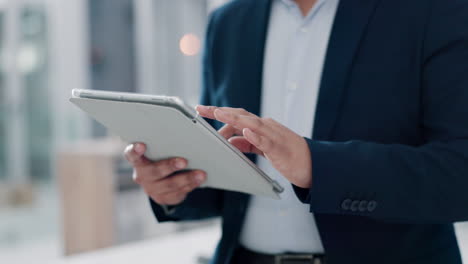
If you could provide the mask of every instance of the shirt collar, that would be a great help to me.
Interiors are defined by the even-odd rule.
[[[289,9],[294,8],[294,7],[299,8],[297,4],[294,0],[278,0],[276,1],[280,2]],[[314,10],[316,10],[321,7],[322,4],[328,0],[317,0],[317,1],[314,6],[305,17],[305,19],[308,19],[314,12]]]
[[[289,8],[295,6],[297,6],[296,2],[293,0],[277,0],[279,1],[286,5]],[[317,0],[317,3],[314,5],[320,5],[321,3],[325,1],[326,0]]]
[[[288,7],[292,7],[293,6],[297,4],[293,1],[295,0],[279,0]]]

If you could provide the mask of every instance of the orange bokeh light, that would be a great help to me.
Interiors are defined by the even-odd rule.
[[[194,34],[188,33],[190,34],[185,34],[180,40],[179,44],[180,50],[184,55],[188,56],[192,56],[196,55],[200,52],[201,44],[200,38]]]

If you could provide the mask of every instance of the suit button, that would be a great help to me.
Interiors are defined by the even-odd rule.
[[[360,212],[364,212],[368,210],[367,209],[368,201],[363,200],[363,201],[360,202],[358,208],[358,209]]]
[[[341,207],[342,209],[346,211],[350,209],[350,204],[351,206],[352,200],[350,199],[346,199],[342,202]]]
[[[375,201],[370,201],[367,206],[367,210],[370,212],[372,212],[376,209],[377,205],[377,202]]]
[[[350,209],[352,212],[356,212],[358,210],[358,206],[360,201],[356,200],[352,202],[350,208]]]

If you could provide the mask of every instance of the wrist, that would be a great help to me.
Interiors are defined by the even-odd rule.
[[[306,140],[303,138],[301,138],[300,151],[298,151],[299,156],[296,160],[300,163],[296,166],[298,174],[297,174],[295,182],[291,182],[295,185],[301,188],[310,189],[312,185],[312,159],[309,147]]]

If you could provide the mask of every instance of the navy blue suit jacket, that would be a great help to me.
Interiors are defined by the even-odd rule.
[[[311,190],[295,188],[302,202],[309,204],[315,217],[330,264],[423,263],[461,263],[452,222],[468,220],[468,0],[341,0],[333,28],[320,89],[313,135],[308,140],[312,157],[313,182]],[[257,115],[260,109],[263,57],[271,0],[236,0],[213,12],[209,23],[203,64],[204,70],[203,104],[246,108]],[[238,241],[249,199],[249,195],[212,189],[195,190],[171,215],[165,214],[161,207],[152,202],[152,207],[159,221],[193,220],[221,216],[223,220],[223,234],[214,259],[214,263],[228,263]]]

